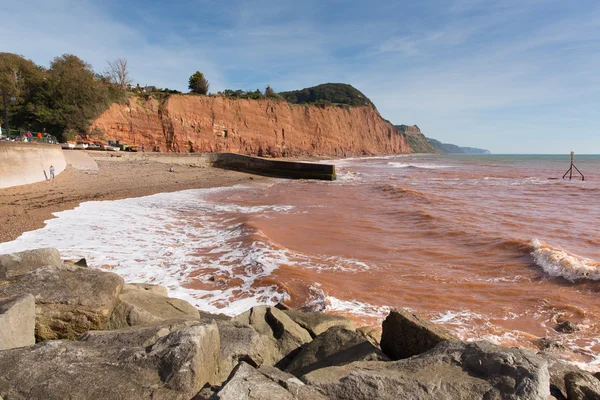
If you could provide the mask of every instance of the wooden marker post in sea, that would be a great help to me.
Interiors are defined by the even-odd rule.
[[[570,167],[567,171],[563,176],[563,180],[565,178],[568,173],[569,175],[569,180],[572,180],[573,168],[581,175],[583,181],[585,180],[584,176],[574,164],[574,153],[575,152],[571,151],[570,156]]]

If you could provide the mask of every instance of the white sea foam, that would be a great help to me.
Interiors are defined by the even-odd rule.
[[[114,201],[86,202],[72,210],[56,213],[57,218],[49,220],[44,228],[24,234],[15,241],[0,244],[0,254],[44,247],[57,247],[64,258],[73,259],[85,257],[91,267],[105,267],[120,275],[128,282],[140,282],[160,284],[169,288],[169,295],[186,300],[201,310],[236,315],[256,305],[275,304],[288,295],[275,285],[259,285],[256,280],[271,275],[280,265],[291,265],[308,269],[333,269],[350,273],[368,270],[369,266],[357,260],[335,257],[305,255],[274,244],[262,232],[243,222],[239,215],[257,214],[266,217],[284,213],[299,212],[294,207],[284,205],[247,207],[234,204],[213,202],[207,199],[210,194],[219,191],[245,190],[242,186],[231,188],[192,190]],[[198,287],[209,289],[192,289]]]
[[[394,168],[407,168],[430,169],[437,169],[452,168],[452,166],[447,165],[431,164],[409,163],[393,162],[389,162],[386,164]]]
[[[590,259],[570,254],[561,249],[553,248],[543,244],[537,239],[533,239],[530,244],[532,250],[531,254],[536,264],[547,274],[552,277],[562,277],[572,282],[582,279],[595,280],[600,280],[600,263]]]
[[[90,265],[95,267],[108,266],[127,281],[154,283],[168,287],[170,296],[183,298],[204,311],[225,313],[235,315],[257,304],[276,303],[286,295],[274,286],[257,287],[253,285],[257,278],[270,275],[280,264],[292,262],[287,251],[272,245],[260,233],[232,218],[232,214],[270,213],[293,212],[293,206],[264,206],[246,207],[235,205],[210,203],[205,196],[217,190],[233,190],[234,188],[221,189],[195,190],[161,194],[140,198],[98,202],[87,202],[72,210],[56,213],[57,218],[48,221],[44,228],[24,234],[15,241],[0,244],[0,253],[8,253],[42,247],[57,247],[63,257],[72,259],[85,257]],[[213,270],[220,277],[235,277],[239,283],[230,288],[213,290],[196,290],[187,288],[196,279],[201,280],[209,277],[189,278],[190,274],[199,268]]]
[[[389,312],[391,307],[383,306],[376,306],[368,303],[355,300],[344,300],[331,296],[326,296],[325,301],[325,310],[329,311],[349,313],[356,316],[367,317],[376,317],[382,320]]]

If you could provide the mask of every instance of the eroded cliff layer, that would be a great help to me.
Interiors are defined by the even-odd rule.
[[[91,132],[103,132],[104,139],[119,140],[123,143],[140,146],[144,144],[147,151],[155,150],[178,152],[232,152],[251,155],[276,156],[326,155],[331,156],[372,155],[410,153],[411,149],[406,139],[388,122],[382,119],[378,112],[370,107],[320,107],[290,104],[284,101],[266,100],[248,100],[219,97],[184,95],[174,95],[162,101],[152,98],[131,97],[127,104],[114,104],[92,124]]]

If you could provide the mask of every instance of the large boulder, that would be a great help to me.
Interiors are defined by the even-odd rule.
[[[38,249],[14,253],[10,254],[0,255],[0,279],[5,279],[24,274],[35,270],[41,267],[50,266],[58,266],[62,264],[60,254],[57,249],[51,248],[41,248]]]
[[[135,290],[148,291],[168,298],[168,289],[165,287],[160,285],[143,283],[129,283],[124,285],[123,290]]]
[[[310,342],[312,338],[308,331],[295,322],[282,311],[274,307],[266,306],[258,306],[252,308],[248,311],[233,318],[232,321],[243,324],[252,326],[260,335],[264,345],[263,350],[263,360],[265,365],[274,365],[283,368],[287,365],[300,349],[303,344]]]
[[[332,315],[321,312],[313,312],[307,313],[300,311],[291,309],[284,310],[282,311],[295,322],[309,332],[313,338],[319,335],[334,326],[342,326],[348,329],[354,330],[355,328],[353,321],[345,317]]]
[[[191,399],[205,384],[214,382],[216,376],[219,344],[218,328],[214,322],[200,323],[171,332],[145,347],[123,345],[116,340],[111,344],[64,340],[48,341],[30,347],[0,352],[0,395],[7,399],[83,399],[101,400],[106,399]]]
[[[429,399],[444,400],[462,399],[547,400],[550,395],[547,362],[542,358],[526,350],[500,347],[486,342],[469,343],[444,341],[428,352],[410,358],[392,362],[357,362],[342,366],[330,367],[316,370],[300,378],[306,383],[314,386],[331,399],[358,400],[365,399]]]
[[[147,325],[154,324],[158,322],[176,319],[185,319],[200,320],[200,315],[198,310],[188,302],[180,299],[166,297],[160,289],[161,287],[133,285],[126,285],[121,292],[119,296],[119,300],[114,309],[111,315],[109,324],[111,329],[117,329],[129,326]]]
[[[381,328],[373,326],[364,326],[355,330],[359,333],[375,346],[380,347],[382,333]]]
[[[565,377],[565,381],[567,392],[567,398],[570,400],[600,400],[600,381],[594,376],[588,373],[584,373],[582,370],[577,372],[569,372]]]
[[[233,371],[229,380],[224,384],[222,389],[216,395],[216,399],[223,400],[294,400],[294,396],[280,385],[258,372],[255,368],[242,361]]]
[[[382,327],[381,348],[384,353],[393,360],[403,359],[426,352],[434,347],[439,343],[444,341],[459,340],[443,328],[422,319],[417,315],[405,309],[396,309],[391,311],[387,317],[383,322]]]
[[[223,386],[212,398],[222,400],[326,400],[326,398],[313,388],[309,387],[293,376],[285,373],[273,367],[263,367],[258,370],[243,361],[236,366],[227,382]]]
[[[379,349],[375,347],[359,333],[355,331],[347,329],[341,326],[336,326],[329,329],[315,338],[312,342],[306,344],[285,370],[298,377],[320,368],[343,365],[358,361],[389,361],[388,357],[383,354]]]
[[[4,350],[21,347],[29,346],[35,344],[35,300],[32,294],[26,294],[5,299],[0,299],[0,350]]]
[[[25,293],[30,293],[35,297],[36,309],[36,339],[40,341],[51,339],[68,339],[75,340],[83,333],[89,330],[102,330],[107,328],[109,319],[123,285],[123,278],[113,273],[70,265],[43,267],[32,272],[14,277],[0,285],[0,297],[14,296]]]
[[[197,324],[197,321],[187,320],[173,320],[155,324],[150,326],[141,326],[129,327],[115,330],[95,331],[89,331],[83,334],[78,341],[89,343],[99,347],[104,346],[110,347],[115,345],[123,348],[134,347],[145,347],[152,346],[159,339],[175,331]]]
[[[261,336],[255,329],[250,326],[238,322],[218,320],[216,321],[219,328],[220,341],[219,362],[219,370],[218,379],[221,383],[228,378],[232,371],[241,361],[245,361],[254,367],[260,366],[264,363],[265,345]]]
[[[589,398],[574,394],[588,389],[590,394],[596,386],[597,388],[600,382],[595,376],[588,372],[582,370],[576,366],[566,362],[558,355],[551,353],[541,352],[537,354],[544,358],[548,363],[548,369],[550,376],[550,387],[551,393],[556,399]]]

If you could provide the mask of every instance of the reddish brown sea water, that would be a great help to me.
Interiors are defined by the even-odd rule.
[[[550,337],[575,351],[581,360],[594,363],[600,347],[600,263],[600,156],[579,156],[575,164],[586,176],[587,181],[559,179],[569,166],[569,156],[414,156],[336,161],[339,178],[337,182],[279,181],[271,187],[219,193],[210,200],[219,203],[251,206],[290,205],[295,212],[235,215],[274,245],[314,259],[319,265],[295,262],[281,263],[267,278],[256,280],[257,285],[274,283],[289,295],[288,302],[294,307],[321,308],[348,315],[365,323],[379,323],[389,307],[406,307],[442,324],[464,339],[488,339],[502,344],[531,346],[531,340],[540,337]],[[580,325],[581,331],[571,334],[558,333],[552,328],[566,319]]]
[[[533,347],[534,340],[545,336],[565,346],[564,356],[597,369],[600,360],[600,156],[576,156],[576,165],[585,175],[586,181],[560,179],[569,166],[569,156],[497,155],[467,156],[410,156],[336,160],[338,180],[333,182],[275,179],[253,186],[176,192],[108,202],[87,202],[72,210],[59,213],[43,229],[27,233],[15,241],[0,244],[0,254],[38,247],[57,247],[66,258],[86,257],[91,267],[108,267],[129,282],[149,282],[168,286],[170,296],[183,298],[203,310],[236,315],[255,305],[283,301],[295,307],[347,315],[361,324],[379,325],[392,307],[406,307],[444,326],[465,340],[487,339],[500,344]],[[568,320],[581,329],[573,333],[558,333],[554,326]]]

